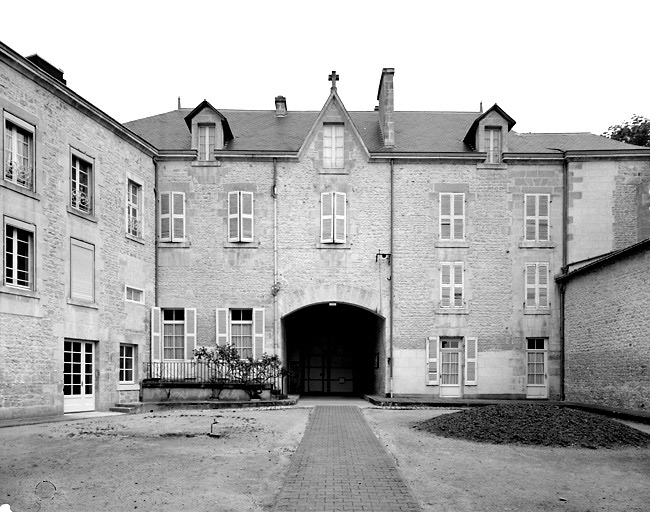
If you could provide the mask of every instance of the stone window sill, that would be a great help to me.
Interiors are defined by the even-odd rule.
[[[464,241],[438,240],[434,242],[434,247],[439,248],[469,248],[470,246],[469,241]]]
[[[78,210],[68,205],[66,208],[67,208],[68,213],[72,214],[76,216],[84,219],[97,224],[98,220],[95,215],[85,213]]]
[[[134,236],[134,235],[127,233],[125,235],[127,239],[128,239],[140,244],[145,245],[145,242],[143,238]]]
[[[477,169],[494,170],[503,170],[507,169],[507,164],[504,163],[494,164],[480,163],[482,164],[477,164]]]
[[[98,310],[99,308],[97,303],[92,302],[80,301],[82,300],[68,298],[67,300],[67,304],[70,305],[79,307],[83,307],[85,308]]]
[[[350,245],[341,243],[319,243],[316,245],[316,249],[323,250],[349,250],[351,249]]]
[[[434,314],[441,315],[469,315],[469,307],[465,306],[461,308],[455,308],[449,307],[449,308],[438,306]]]
[[[517,247],[524,249],[552,249],[556,247],[555,243],[551,241],[520,241]]]
[[[27,197],[29,197],[35,200],[40,201],[41,198],[40,195],[29,189],[20,186],[5,180],[0,181],[0,186],[18,193]]]
[[[225,250],[226,249],[258,249],[260,246],[260,242],[258,241],[256,242],[225,242],[223,246]]]
[[[524,315],[549,315],[551,314],[550,309],[535,309],[529,308],[531,309],[524,309]]]
[[[159,249],[160,248],[189,248],[191,247],[191,243],[189,241],[177,242],[159,241],[157,245]]]
[[[9,286],[4,285],[0,287],[0,293],[9,295],[13,295],[30,299],[39,300],[41,299],[40,293],[34,292],[36,291],[26,289],[16,288]]]
[[[141,386],[137,383],[123,383],[125,384],[120,383],[119,385],[118,383],[118,391],[139,391]]]

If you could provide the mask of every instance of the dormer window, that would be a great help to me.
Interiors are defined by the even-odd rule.
[[[324,124],[323,129],[323,167],[328,168],[344,168],[344,124]]]
[[[501,163],[502,144],[501,143],[501,127],[485,127],[485,150],[487,153],[487,158],[486,163],[491,164],[497,164]]]
[[[211,160],[215,149],[215,124],[198,124],[199,135],[198,154],[198,159],[204,161]]]

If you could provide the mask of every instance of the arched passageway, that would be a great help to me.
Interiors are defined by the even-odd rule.
[[[358,306],[341,303],[322,303],[305,307],[295,311],[283,318],[283,329],[288,365],[290,371],[289,388],[290,393],[314,395],[357,395],[382,392],[385,372],[384,319],[376,314]]]

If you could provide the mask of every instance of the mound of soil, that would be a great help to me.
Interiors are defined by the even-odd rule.
[[[623,424],[595,414],[563,407],[532,404],[501,404],[473,408],[450,414],[446,414],[414,425],[414,427],[443,437],[456,438],[486,443],[552,446],[572,446],[588,448],[614,448],[630,446],[642,447],[650,445],[650,435]]]

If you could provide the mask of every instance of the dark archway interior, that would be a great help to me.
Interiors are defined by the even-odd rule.
[[[326,303],[306,307],[292,313],[283,319],[284,336],[290,373],[289,386],[289,393],[321,395],[359,395],[378,392],[381,386],[383,371],[382,364],[385,358],[383,345],[380,341],[383,337],[384,319],[360,307],[338,303]]]

